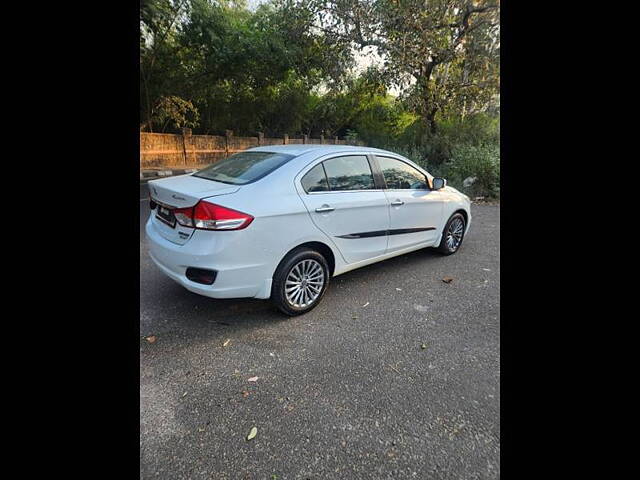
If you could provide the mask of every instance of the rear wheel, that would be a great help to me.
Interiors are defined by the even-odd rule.
[[[277,268],[273,281],[271,299],[278,308],[284,313],[291,316],[299,315],[307,312],[314,308],[320,301],[329,283],[329,268],[326,260],[321,254],[314,250],[303,248],[289,253]]]
[[[444,255],[450,255],[456,252],[459,248],[463,241],[466,224],[465,218],[461,213],[457,213],[451,216],[444,228],[440,244],[438,245],[437,250]]]

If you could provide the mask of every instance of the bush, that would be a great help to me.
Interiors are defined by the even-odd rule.
[[[499,198],[500,192],[500,115],[479,113],[467,116],[464,120],[457,118],[446,118],[438,121],[438,128],[435,134],[425,130],[425,123],[413,114],[398,115],[393,112],[392,106],[400,111],[400,106],[386,102],[384,113],[380,109],[370,112],[372,118],[362,116],[356,130],[366,132],[362,137],[368,145],[392,151],[407,157],[434,175],[447,178],[448,184],[472,197],[481,196],[492,198]],[[464,180],[470,177],[476,179],[464,186]]]
[[[431,150],[428,146],[390,147],[386,148],[410,159],[427,170],[432,175],[446,178],[448,184],[472,197],[481,196],[492,198],[500,198],[500,151],[498,145],[484,145],[478,146],[465,144],[452,147],[451,155],[449,159],[443,163],[429,162]],[[475,181],[470,186],[464,187],[464,180],[470,177],[475,177]]]
[[[499,116],[481,113],[466,117],[464,121],[458,118],[440,120],[436,135],[424,130],[424,122],[416,120],[405,127],[401,134],[387,140],[381,148],[396,152],[410,159],[427,170],[433,175],[447,178],[448,184],[472,197],[481,196],[499,199],[500,191],[500,144]],[[470,177],[476,180],[464,187],[464,180]]]
[[[497,145],[499,142],[499,127],[500,119],[499,115],[491,115],[484,113],[479,113],[467,116],[464,120],[457,117],[443,120],[439,124],[439,135],[447,138],[451,144],[455,145],[466,144],[476,145],[477,146],[491,144]]]
[[[451,185],[470,196],[482,196],[496,198],[500,196],[500,151],[498,145],[484,145],[480,146],[466,145],[453,146],[451,158],[443,166],[443,173]],[[465,188],[463,181],[470,177],[475,178],[474,182]]]

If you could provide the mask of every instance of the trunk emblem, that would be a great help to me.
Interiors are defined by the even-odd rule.
[[[179,200],[185,200],[185,198],[181,197],[178,196],[174,194],[173,196],[172,194],[172,198]]]

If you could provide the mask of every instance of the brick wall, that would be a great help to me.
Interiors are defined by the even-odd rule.
[[[332,138],[310,138],[306,136],[299,138],[291,138],[287,135],[281,138],[267,138],[260,134],[255,137],[242,137],[236,136],[229,130],[225,136],[199,135],[192,135],[190,129],[184,129],[183,134],[169,134],[140,132],[140,169],[175,167],[201,167],[215,162],[232,154],[246,149],[263,145],[304,144],[347,144],[347,140],[340,140],[336,137]]]

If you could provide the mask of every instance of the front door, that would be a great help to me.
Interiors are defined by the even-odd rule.
[[[409,164],[398,159],[375,155],[386,183],[387,188],[385,192],[388,201],[390,218],[389,235],[387,253],[411,247],[415,245],[435,242],[439,233],[438,229],[442,222],[443,204],[440,192],[430,190],[428,180],[424,174]]]

